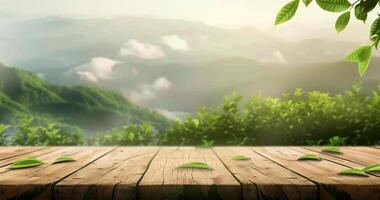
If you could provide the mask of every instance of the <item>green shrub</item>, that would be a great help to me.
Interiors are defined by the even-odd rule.
[[[21,119],[17,127],[17,132],[13,135],[11,139],[13,145],[56,145],[60,146],[65,145],[78,145],[83,144],[83,131],[77,127],[56,123],[41,124],[36,120],[32,117],[26,117]]]
[[[155,132],[152,126],[147,124],[138,125],[134,124],[126,126],[123,126],[123,127],[111,130],[110,132],[100,136],[94,140],[100,145],[120,145],[124,146],[133,145],[146,145],[153,144],[154,142],[154,138]]]
[[[378,143],[380,139],[380,98],[379,91],[373,91],[372,95],[361,94],[361,84],[354,84],[352,89],[340,95],[331,95],[327,93],[317,91],[305,92],[298,88],[292,93],[286,94],[279,98],[256,96],[241,106],[241,98],[235,95],[226,98],[220,106],[208,109],[202,108],[196,113],[195,117],[189,116],[182,121],[177,121],[161,138],[161,144],[201,145],[203,140],[214,141],[216,145],[282,145],[331,144],[342,145],[351,144],[370,145]]]

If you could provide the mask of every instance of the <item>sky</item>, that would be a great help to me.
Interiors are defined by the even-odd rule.
[[[360,22],[351,22],[349,31],[344,32],[338,35],[334,29],[334,23],[339,14],[325,12],[320,10],[314,1],[307,9],[302,3],[294,19],[290,22],[279,27],[274,27],[274,19],[279,9],[290,0],[193,0],[189,1],[179,0],[78,0],[0,0],[0,12],[18,16],[29,17],[61,16],[74,17],[109,18],[123,16],[145,16],[150,17],[182,19],[201,22],[225,28],[238,28],[250,26],[290,39],[301,39],[317,37],[330,37],[343,40],[352,40],[363,43],[368,41],[368,32],[369,26],[365,25]]]

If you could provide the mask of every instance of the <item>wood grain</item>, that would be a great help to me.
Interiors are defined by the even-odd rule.
[[[45,162],[45,164],[37,167],[25,169],[14,170],[10,170],[5,167],[0,168],[0,199],[39,199],[44,200],[53,198],[52,187],[55,183],[78,170],[98,158],[111,151],[115,147],[108,147],[104,148],[96,147],[65,147],[58,150],[36,157]],[[52,165],[55,159],[63,155],[71,156],[78,160],[75,162],[56,164]]]
[[[228,200],[241,199],[241,189],[239,183],[224,166],[222,162],[218,159],[211,149],[188,147],[163,147],[152,161],[150,166],[138,186],[138,195],[139,199],[198,199],[224,199]],[[177,166],[184,163],[196,161],[209,163],[208,164],[216,170],[194,169],[178,169]]]
[[[10,158],[21,155],[36,151],[46,148],[48,147],[0,147],[0,160],[2,160]]]
[[[306,177],[314,182],[319,184],[320,188],[320,193],[319,195],[320,199],[380,199],[380,179],[374,176],[366,177],[343,176],[337,174],[341,171],[350,167],[361,166],[361,165],[340,159],[336,162],[345,162],[345,164],[340,164],[327,160],[332,158],[327,155],[320,155],[323,159],[320,161],[298,161],[297,158],[298,158],[306,153],[316,153],[299,147],[253,147],[252,149],[256,152],[293,171],[294,172]]]
[[[302,199],[316,199],[317,189],[315,184],[310,181],[262,156],[254,152],[249,147],[215,147],[214,150],[218,156],[226,166],[242,184],[243,190],[243,195],[244,199],[295,199],[293,200]],[[251,158],[250,160],[238,161],[231,159],[237,155],[243,155]]]
[[[85,199],[98,200],[105,200],[110,199],[121,200],[136,199],[137,188],[137,184],[148,167],[149,164],[153,157],[159,149],[158,147],[120,147],[109,153],[82,169],[76,172],[60,182],[55,187],[55,199],[60,200],[81,200]]]

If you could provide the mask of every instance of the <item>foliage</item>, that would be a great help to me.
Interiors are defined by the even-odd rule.
[[[380,6],[379,0],[357,0],[351,4],[348,0],[315,0],[318,6],[322,9],[331,12],[337,13],[344,12],[338,18],[335,24],[335,27],[338,33],[342,31],[348,26],[351,16],[351,11],[356,18],[356,19],[365,22],[367,21],[368,14],[372,12],[377,6]],[[371,44],[363,46],[355,50],[348,56],[347,56],[346,60],[350,62],[354,62],[358,63],[359,69],[359,73],[362,77],[364,75],[367,69],[371,59],[372,55],[372,47],[377,49],[380,39],[380,16],[372,23],[370,31],[369,38],[371,40]],[[292,0],[282,8],[279,12],[276,17],[275,24],[277,25],[285,22],[291,19],[295,14],[299,6],[300,0]],[[306,7],[314,0],[303,0]]]
[[[0,146],[5,145],[7,141],[7,136],[5,135],[7,130],[10,126],[2,124],[0,124]]]
[[[139,125],[133,124],[128,126],[124,126],[120,128],[111,130],[110,132],[98,137],[96,140],[98,144],[103,145],[125,145],[123,146],[130,145],[145,145],[152,144],[154,143],[153,136],[155,135],[155,131],[151,125],[145,124]]]
[[[354,84],[352,89],[342,94],[333,96],[327,93],[317,91],[305,92],[299,89],[280,98],[255,96],[244,105],[240,105],[241,98],[235,95],[226,98],[220,106],[212,108],[202,108],[196,113],[195,117],[189,116],[182,121],[178,121],[161,136],[161,144],[170,145],[200,145],[204,139],[215,141],[215,145],[302,145],[314,143],[318,145],[327,144],[333,146],[358,144],[363,145],[377,144],[380,140],[378,132],[380,128],[380,90],[373,91],[372,95],[361,94],[361,84]]]
[[[17,132],[12,136],[10,141],[12,145],[26,145],[24,146],[33,145],[79,145],[84,143],[83,135],[83,131],[77,127],[64,125],[65,124],[54,123],[48,122],[38,121],[33,118],[28,116],[20,120],[20,121],[17,127]]]
[[[165,131],[158,130],[147,124],[129,124],[112,130],[96,137],[92,137],[85,140],[81,129],[54,121],[29,116],[17,121],[18,125],[11,129],[13,133],[7,133],[8,137],[3,137],[6,128],[2,128],[0,140],[3,144],[20,145],[79,145],[83,144],[102,145],[190,145],[209,147],[215,145],[326,145],[330,146],[353,145],[370,145],[379,144],[380,117],[380,90],[376,90],[369,94],[362,93],[360,84],[354,84],[352,88],[342,94],[334,95],[318,91],[304,92],[301,88],[277,98],[272,97],[254,96],[243,104],[242,98],[234,94],[225,98],[220,106],[205,108],[200,108],[195,115],[189,115],[182,120],[176,121]],[[8,127],[2,124],[0,127]]]

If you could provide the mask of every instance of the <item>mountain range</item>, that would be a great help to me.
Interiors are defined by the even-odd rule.
[[[131,123],[148,123],[159,129],[163,129],[169,124],[169,120],[155,112],[149,109],[135,105],[122,96],[114,91],[85,86],[63,86],[49,83],[41,79],[32,73],[24,70],[4,66],[0,64],[0,121],[8,123],[16,117],[27,114],[40,115],[46,117],[59,119],[66,123],[78,126],[87,130],[92,131],[106,130],[112,128]]]

